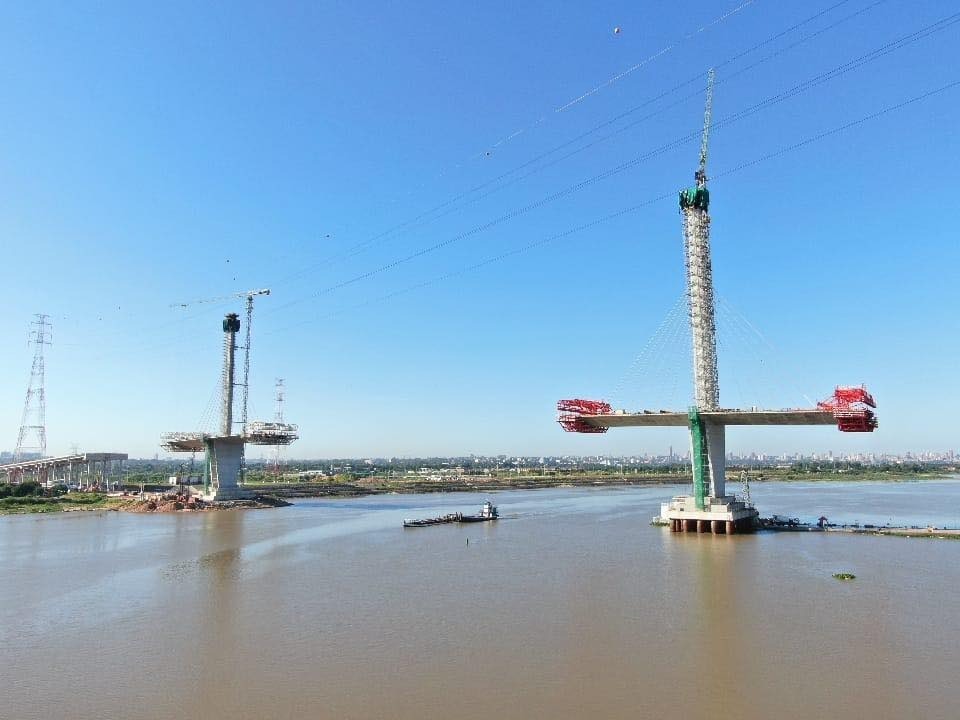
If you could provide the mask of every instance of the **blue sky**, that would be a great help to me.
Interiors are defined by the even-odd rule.
[[[0,449],[14,446],[31,359],[25,336],[34,312],[50,313],[55,332],[47,363],[49,451],[114,450],[153,456],[161,431],[198,428],[219,378],[220,318],[242,302],[171,308],[172,304],[266,286],[274,292],[256,305],[251,415],[272,418],[274,377],[287,379],[286,416],[303,428],[293,456],[662,452],[686,444],[684,431],[621,430],[598,436],[565,435],[554,422],[554,403],[561,397],[603,397],[628,408],[685,407],[690,400],[689,349],[674,307],[684,288],[680,224],[673,193],[693,179],[702,113],[702,82],[654,99],[718,64],[714,118],[722,120],[957,12],[956,3],[858,0],[793,3],[698,0],[686,3],[518,3],[5,3],[0,10],[0,138],[0,233],[4,273],[0,406]],[[871,436],[799,428],[730,430],[732,450],[890,451],[958,448],[955,430],[938,416],[960,402],[956,379],[959,244],[953,218],[960,87],[952,88],[735,173],[726,171],[960,79],[954,60],[960,24],[954,24],[715,131],[710,147],[715,283],[719,296],[721,399],[726,406],[796,407],[828,395],[834,385],[867,383],[878,399],[882,428]],[[542,200],[684,138],[662,152],[534,208]],[[637,205],[642,208],[518,253],[510,252]],[[821,16],[742,54],[824,10]],[[604,128],[535,160],[602,124]],[[668,315],[652,351],[643,350]]]

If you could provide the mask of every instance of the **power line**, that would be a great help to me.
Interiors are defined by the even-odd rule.
[[[564,231],[498,254],[481,261],[370,299],[334,310],[325,314],[262,333],[266,335],[275,335],[302,326],[324,321],[358,309],[385,302],[409,293],[444,282],[555,242],[658,203],[676,197],[676,191],[670,191],[579,225]],[[821,132],[713,175],[710,180],[714,184],[723,178],[798,150],[816,142],[841,133],[930,98],[944,93],[960,86],[960,78],[939,87],[922,93],[826,131]],[[169,348],[170,343],[156,347],[158,349]]]
[[[687,33],[680,38],[637,63],[575,97],[555,107],[552,112],[553,115],[565,112],[603,89],[612,85],[661,57],[676,49],[684,43],[693,38],[733,17],[754,3],[757,0],[746,0],[730,10],[726,11],[710,22]],[[545,122],[548,116],[542,116],[535,121],[524,127],[514,130],[469,158],[471,161],[487,156],[492,151]]]
[[[279,310],[367,278],[472,235],[575,191],[593,182],[616,174],[649,158],[690,141],[701,133],[696,131],[599,175],[572,186],[567,189],[466,232],[368,272],[304,298],[287,302],[276,309]],[[730,124],[784,100],[820,82],[837,77],[856,66],[858,67],[904,46],[945,28],[960,20],[960,13],[941,20],[850,62],[846,63],[801,84],[715,123],[715,129],[720,125]],[[510,251],[439,277],[352,307],[361,307],[376,302],[481,268],[487,265],[584,230],[636,210],[666,197],[673,197],[673,192],[584,224],[550,237]],[[841,132],[846,126],[805,140],[795,147],[784,148],[776,152],[783,154],[835,132]],[[161,343],[146,350],[165,348],[169,343]],[[883,114],[903,106],[899,105],[879,112]],[[761,162],[763,158],[742,165],[744,167]],[[950,88],[943,88],[931,93],[932,95]],[[871,116],[854,123],[870,120]],[[715,178],[734,171],[728,170]],[[908,104],[922,98],[904,102]]]
[[[325,288],[297,300],[292,300],[273,308],[277,311],[360,282],[448,246],[464,240],[577,192],[597,182],[605,180],[699,137],[702,130],[695,130],[617,166],[553,193],[468,230]],[[711,128],[714,132],[769,108],[819,85],[836,78],[960,22],[960,13],[956,13],[880,47],[866,54],[807,80],[789,89],[767,98],[743,110],[734,113],[713,123]]]
[[[317,268],[358,255],[398,231],[425,225],[459,210],[458,202],[486,188],[499,183],[514,174],[562,150],[695,82],[702,81],[703,73],[699,73],[673,87],[514,167],[493,178],[480,183],[412,217],[342,251],[329,256],[274,283],[282,283],[307,274]],[[702,89],[698,87],[696,91],[602,138],[535,170],[470,200],[468,204],[475,202],[549,167],[603,141],[684,103],[690,99],[702,97]],[[724,67],[808,24],[852,0],[842,0],[773,35],[747,49],[710,66],[716,68]],[[882,4],[888,0],[877,0],[871,4],[767,56],[745,68],[729,76],[728,80],[812,39]]]
[[[670,192],[639,204],[583,224],[549,237],[509,251],[427,281],[346,308],[355,309],[379,302],[456,277],[582,231],[632,212],[674,195]],[[713,176],[712,180],[799,148],[823,138],[928,97],[950,89],[954,85],[948,85],[838,128],[806,139],[793,146],[783,148],[770,155],[743,163],[735,168]],[[310,296],[318,296],[374,275],[445,246],[500,223],[533,207],[528,206],[472,230],[424,249],[381,267]],[[866,64],[863,58],[878,59],[880,51],[885,49],[890,52],[903,46],[907,37],[913,42],[929,35],[928,30],[936,26],[938,30],[945,29],[947,21],[952,24],[958,21],[958,13],[901,39],[815,78],[838,77],[840,68],[851,69],[853,63]],[[539,206],[556,197],[568,194],[585,185],[620,172],[648,158],[689,141],[699,136],[700,132],[696,131],[591,179],[582,182],[534,205]],[[714,125],[715,130],[719,124],[729,124],[784,100],[796,94],[798,88],[812,86],[813,79],[794,88],[728,117]],[[145,349],[133,349],[140,352],[166,348],[170,343],[164,342]],[[279,310],[304,301],[310,297],[287,302],[276,309]],[[321,319],[341,314],[336,312],[316,319]]]
[[[431,286],[557,241],[668,199],[674,199],[677,192],[671,191],[595,219],[564,231],[499,254],[473,264],[362,302],[350,305],[323,315],[286,326],[263,334],[276,334],[290,329],[336,317],[347,312],[383,302],[408,293]],[[915,96],[829,130],[824,131],[711,176],[711,183],[715,183],[720,179],[797,150],[824,139],[838,134],[960,86],[960,78],[937,88]]]
[[[960,79],[948,84],[883,109],[833,129],[825,131],[809,137],[796,143],[773,152],[745,162],[711,177],[711,181],[739,172],[747,168],[789,153],[830,136],[835,135],[880,117],[956,87],[960,84]]]
[[[697,81],[702,82],[702,72],[664,92],[552,148],[488,181],[479,184],[404,224],[404,228],[421,227],[460,210],[466,205],[475,203],[604,142],[693,99],[700,100],[705,90],[701,87],[673,102],[643,116],[530,171],[501,184],[496,184],[519,171],[536,163],[651,104]],[[882,4],[888,0],[876,0],[875,2],[770,54],[724,78],[720,82],[727,82],[824,33]],[[719,64],[723,66],[769,43],[769,39],[746,51],[738,54]],[[356,256],[374,243],[361,243],[354,251],[344,255],[344,259]],[[473,197],[461,205],[455,205],[459,201],[491,185],[497,185],[493,189]],[[850,1],[845,0],[809,18],[805,23],[821,16],[829,10]],[[790,31],[784,31],[772,37],[778,38]],[[432,217],[426,217],[443,208],[447,208]],[[798,22],[791,30],[803,24]]]
[[[620,73],[560,107],[556,108],[555,112],[563,112],[623,78],[663,55],[671,51],[687,40],[720,23],[738,13],[750,5],[754,0],[748,0],[713,21],[686,35],[678,41]]]

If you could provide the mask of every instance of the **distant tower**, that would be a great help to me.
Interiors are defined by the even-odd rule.
[[[236,370],[236,336],[242,327],[237,313],[228,313],[223,320],[222,329],[224,335],[222,381],[222,398],[220,432],[217,436],[202,432],[178,432],[164,433],[161,444],[164,449],[176,452],[205,452],[203,498],[209,501],[234,500],[250,496],[238,485],[242,479],[246,444],[268,445],[289,444],[298,439],[298,426],[284,423],[252,422],[238,432],[234,432],[234,394]],[[256,294],[269,294],[264,291]]]
[[[18,438],[14,454],[14,462],[22,460],[25,454],[35,453],[42,457],[47,455],[45,419],[45,380],[44,345],[51,345],[52,337],[48,314],[36,314],[37,319],[31,323],[30,341],[34,344],[35,349],[30,378],[26,395]],[[36,437],[36,445],[27,444],[27,438],[32,432]]]
[[[222,436],[229,436],[233,434],[233,398],[235,383],[235,369],[236,335],[240,328],[240,323],[237,314],[231,313],[226,316],[223,322],[224,342],[224,356],[222,374],[222,394],[221,431]]]
[[[276,395],[275,396],[276,400],[275,421],[278,425],[282,425],[284,421],[283,405],[285,398],[284,378],[277,378],[275,382]],[[275,447],[272,471],[274,475],[279,475],[281,467],[281,453],[282,445],[276,445]]]

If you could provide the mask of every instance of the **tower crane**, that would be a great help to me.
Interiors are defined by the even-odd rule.
[[[706,175],[706,168],[708,152],[708,145],[712,116],[712,108],[713,90],[715,78],[715,71],[712,67],[708,72],[707,81],[704,120],[704,125],[702,135],[698,169],[695,174],[695,178],[697,187],[705,187],[707,178]]]
[[[170,305],[171,308],[184,309],[196,305],[222,302],[239,298],[246,298],[246,320],[244,354],[244,367],[242,388],[241,433],[246,432],[248,420],[249,376],[250,360],[252,318],[255,296],[266,296],[271,294],[271,289],[256,289],[212,298],[201,299],[183,303],[175,303]]]

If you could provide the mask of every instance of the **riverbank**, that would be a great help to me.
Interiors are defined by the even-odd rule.
[[[608,473],[558,473],[542,475],[504,473],[499,474],[428,477],[417,475],[356,477],[342,475],[320,481],[274,480],[252,474],[244,486],[257,494],[255,499],[209,505],[193,503],[159,491],[156,496],[144,502],[136,495],[118,496],[95,493],[70,493],[54,496],[0,497],[0,515],[85,511],[159,512],[184,512],[219,509],[279,507],[288,504],[284,499],[309,498],[344,498],[392,494],[422,494],[468,492],[481,493],[514,490],[532,490],[579,487],[641,487],[688,484],[690,476],[676,472],[649,472],[620,475]],[[945,473],[930,471],[859,470],[803,471],[789,468],[744,471],[732,470],[727,477],[732,492],[745,477],[750,483],[767,484],[802,482],[861,482],[894,483],[931,481],[949,477]]]
[[[94,511],[115,510],[125,500],[116,497],[108,496],[102,493],[70,493],[65,495],[51,497],[35,496],[0,498],[0,515],[8,515],[86,511]]]
[[[257,494],[250,498],[210,503],[196,497],[182,495],[169,494],[146,499],[138,499],[129,500],[113,508],[120,512],[141,513],[202,512],[244,509],[261,509],[290,506],[290,503],[271,495]]]
[[[197,499],[171,495],[142,499],[137,496],[121,496],[98,493],[72,493],[54,497],[16,497],[0,498],[0,515],[44,514],[66,512],[119,512],[142,513],[196,512],[283,507],[291,504],[283,499],[265,494],[256,494],[254,498],[214,503],[205,503]]]
[[[428,478],[417,476],[392,477],[388,476],[354,477],[341,476],[322,481],[275,481],[263,478],[251,479],[246,484],[247,488],[264,490],[278,497],[291,498],[322,497],[353,497],[384,494],[419,494],[461,492],[486,492],[510,490],[529,490],[574,487],[639,487],[665,485],[682,485],[690,482],[688,474],[668,473],[650,473],[619,475],[600,473],[528,475],[504,474],[495,475],[469,475]],[[746,478],[750,483],[814,482],[914,482],[943,479],[948,475],[938,472],[849,471],[827,472],[799,472],[789,469],[747,471]],[[727,482],[734,484],[741,482],[744,476],[739,470],[728,473]]]
[[[918,538],[952,540],[960,540],[960,529],[953,528],[917,527],[846,526],[832,526],[821,528],[814,525],[798,525],[800,526],[765,527],[760,531],[779,532],[819,532],[855,535],[884,536],[907,538]]]

